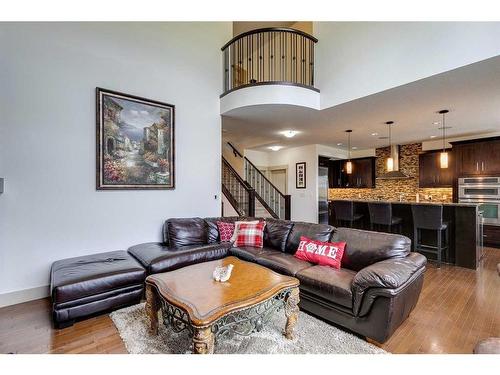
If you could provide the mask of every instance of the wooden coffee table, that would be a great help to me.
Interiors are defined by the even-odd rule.
[[[151,275],[146,278],[146,311],[150,321],[150,332],[156,335],[158,331],[158,310],[162,310],[163,322],[177,332],[187,329],[193,337],[193,352],[198,354],[213,353],[215,337],[219,338],[231,332],[242,335],[248,335],[261,329],[277,311],[283,307],[287,318],[284,334],[288,339],[292,339],[292,332],[298,318],[299,282],[296,278],[278,274],[260,265],[240,260],[234,256],[222,259],[193,265],[169,272]],[[216,266],[223,266],[234,264],[231,278],[225,283],[213,281],[212,274]]]

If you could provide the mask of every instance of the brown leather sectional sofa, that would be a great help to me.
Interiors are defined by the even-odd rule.
[[[301,300],[300,305],[302,309],[333,323],[380,342],[386,341],[397,328],[408,316],[416,304],[422,287],[426,258],[418,253],[410,253],[411,241],[405,236],[344,228],[336,228],[326,225],[268,219],[264,235],[264,245],[263,249],[248,247],[234,248],[228,243],[220,243],[216,220],[234,222],[243,218],[208,218],[170,219],[165,222],[163,230],[163,242],[139,244],[131,247],[127,252],[121,251],[65,260],[54,263],[51,275],[54,323],[60,326],[71,324],[74,319],[140,301],[143,281],[148,274],[170,271],[191,264],[222,258],[229,255],[260,264],[277,272],[297,277],[300,281]],[[293,255],[299,244],[300,236],[305,236],[322,241],[346,241],[347,245],[340,270],[316,265],[297,259]]]

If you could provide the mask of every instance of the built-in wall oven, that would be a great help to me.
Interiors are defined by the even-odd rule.
[[[479,213],[481,211],[483,218],[483,223],[487,225],[500,225],[500,177],[466,177],[458,179],[458,187],[459,203],[471,203],[478,204]]]

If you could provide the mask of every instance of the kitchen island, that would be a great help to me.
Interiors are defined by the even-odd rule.
[[[443,221],[448,223],[448,227],[450,243],[448,251],[443,260],[444,262],[458,266],[473,269],[477,269],[482,253],[482,232],[481,218],[476,204],[447,203],[443,203]],[[436,204],[436,203],[397,202],[386,202],[392,204],[393,216],[402,218],[402,228],[401,233],[411,239],[413,244],[414,229],[411,206],[417,204]],[[368,205],[370,201],[356,200],[350,200],[354,202],[355,212],[364,215],[356,227],[363,229],[370,229],[370,219]],[[422,240],[427,244],[436,245],[436,238],[435,233],[423,230],[422,233]],[[331,225],[336,225],[336,221],[330,200],[329,209],[329,221]],[[422,253],[432,260],[435,256],[432,254]]]

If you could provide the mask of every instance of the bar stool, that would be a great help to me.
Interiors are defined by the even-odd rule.
[[[336,200],[332,202],[334,211],[337,224],[339,226],[344,222],[348,223],[351,228],[353,227],[353,223],[361,219],[364,216],[361,214],[354,214],[354,202],[345,200]]]
[[[438,269],[441,265],[442,255],[443,250],[447,253],[449,246],[449,238],[448,223],[443,222],[443,205],[422,205],[416,204],[411,206],[414,226],[414,251],[431,253],[437,255]],[[421,242],[421,229],[435,231],[437,235],[437,246],[426,245]],[[444,230],[445,234],[445,242],[443,245],[443,239],[442,234]]]
[[[402,218],[398,217],[394,217],[392,214],[392,204],[384,202],[369,202],[368,204],[370,219],[370,229],[373,230],[375,225],[379,227],[382,226],[388,228],[388,232],[393,232],[393,228],[397,228],[396,233],[402,233]]]

